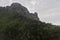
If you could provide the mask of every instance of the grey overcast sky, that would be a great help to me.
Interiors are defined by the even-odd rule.
[[[0,0],[0,6],[4,6],[9,5],[13,2],[17,2],[23,5],[28,8],[29,11],[32,12],[37,12],[39,17],[41,21],[54,24],[59,25],[60,25],[60,0]]]

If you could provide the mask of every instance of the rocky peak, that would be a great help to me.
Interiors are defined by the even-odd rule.
[[[10,9],[14,10],[19,13],[21,13],[23,11],[25,13],[29,13],[29,12],[26,7],[25,7],[18,3],[12,3],[10,7]]]
[[[38,13],[36,11],[35,13],[31,13],[32,18],[35,20],[39,20],[38,15]]]
[[[12,3],[11,6],[1,7],[0,6],[0,11],[4,12],[3,11],[3,10],[10,13],[15,13],[15,12],[19,14],[20,15],[22,15],[31,19],[38,20],[39,20],[37,12],[33,13],[30,13],[27,8],[18,3]]]
[[[32,19],[36,20],[39,20],[37,12],[33,13],[29,13],[28,9],[20,4],[18,3],[15,3],[11,4],[11,9],[13,9],[17,11],[18,13],[22,13],[28,17],[29,15]]]
[[[13,7],[18,6],[23,6],[21,4],[17,3],[12,3],[11,6],[15,6]]]
[[[11,8],[20,9],[23,7],[21,4],[17,3],[12,3],[11,6]]]

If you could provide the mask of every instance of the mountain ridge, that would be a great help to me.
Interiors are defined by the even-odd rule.
[[[20,14],[21,15],[22,14],[28,17],[29,15],[30,19],[39,20],[38,15],[35,11],[35,13],[30,13],[27,8],[18,3],[12,3],[11,6],[1,7],[0,8],[1,12],[3,10],[9,12],[16,12]]]
[[[35,11],[35,13],[30,13],[26,7],[22,6],[19,4],[14,3],[10,6],[2,7],[0,7],[0,40],[60,40],[60,26],[53,25],[49,23],[41,22],[38,17],[38,15]],[[17,5],[17,6],[16,7],[16,5]]]

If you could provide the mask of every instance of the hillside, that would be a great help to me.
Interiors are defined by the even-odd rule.
[[[15,3],[11,4],[11,6],[1,7],[0,8],[0,40],[60,40],[60,27],[59,26],[53,25],[49,23],[45,23],[40,21],[38,17],[38,15],[35,11],[35,13],[30,13],[27,8],[18,3]]]

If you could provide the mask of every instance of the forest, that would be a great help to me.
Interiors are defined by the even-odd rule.
[[[1,7],[0,8],[0,40],[60,40],[60,26],[54,25],[53,25],[50,23],[46,23],[39,20],[38,15],[35,11],[35,13],[30,13],[27,8],[18,3],[15,3],[11,4],[11,6]]]

